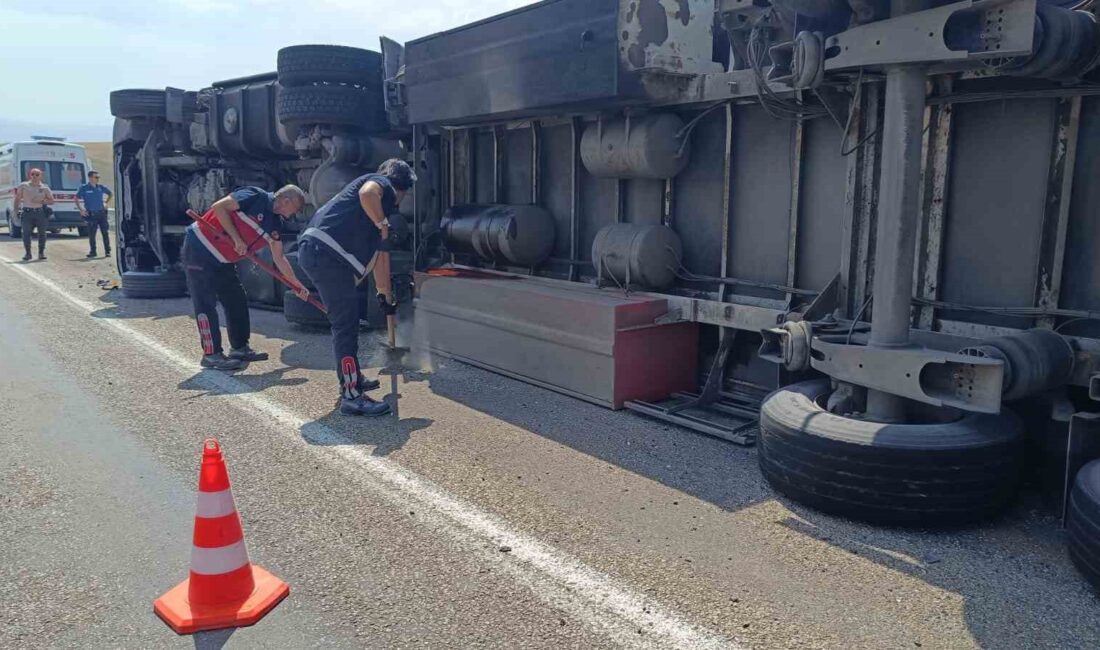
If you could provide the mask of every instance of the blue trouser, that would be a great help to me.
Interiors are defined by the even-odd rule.
[[[353,399],[361,395],[361,373],[358,358],[360,313],[356,277],[351,268],[324,245],[309,237],[300,238],[298,252],[299,265],[312,281],[328,311],[328,318],[330,322],[338,380],[344,398]]]
[[[96,241],[97,229],[101,233],[105,253],[109,254],[111,249],[109,238],[108,214],[106,209],[101,210],[89,210],[86,220],[90,249],[91,254],[95,254],[97,248]]]
[[[250,335],[250,314],[245,291],[239,277],[235,264],[220,262],[212,258],[190,231],[185,238],[181,253],[188,289],[192,302],[204,355],[219,354],[223,353],[222,341],[217,303],[221,303],[225,311],[229,340],[233,350],[248,346]]]

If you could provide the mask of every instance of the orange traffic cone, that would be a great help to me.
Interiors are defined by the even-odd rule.
[[[228,474],[218,442],[211,438],[205,441],[199,480],[199,489],[189,578],[154,601],[154,612],[179,634],[190,634],[198,631],[251,625],[257,622],[289,594],[289,585],[260,567],[250,563],[239,518],[232,496]]]

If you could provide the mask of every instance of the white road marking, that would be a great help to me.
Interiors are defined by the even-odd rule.
[[[332,428],[306,419],[231,376],[208,370],[199,373],[198,380],[225,393],[231,393],[249,410],[270,420],[275,428],[311,452],[332,460],[333,455],[366,471],[356,473],[375,491],[403,507],[413,504],[437,528],[469,546],[466,550],[498,564],[512,577],[550,605],[567,612],[620,645],[630,647],[724,648],[742,650],[744,646],[711,630],[698,626],[636,592],[623,582],[589,566],[565,552],[511,527],[508,523],[391,460],[375,456],[353,445]],[[119,319],[98,318],[93,321],[124,334],[127,341],[139,344],[187,374],[200,370],[199,364]],[[89,315],[102,308],[66,291],[60,285],[0,255],[5,267],[24,275]],[[296,433],[300,430],[322,446],[310,446]],[[511,553],[501,553],[497,550],[502,546],[511,546]]]

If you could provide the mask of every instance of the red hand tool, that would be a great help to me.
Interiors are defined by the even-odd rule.
[[[299,288],[295,286],[288,280],[274,267],[259,259],[250,252],[246,252],[245,257],[257,266],[293,291],[297,292]],[[328,313],[327,308],[318,300],[311,295],[306,298],[307,302],[326,314]],[[197,222],[201,220],[201,216],[194,209],[187,209],[187,215]],[[212,233],[206,232],[220,240],[226,236],[216,232]]]

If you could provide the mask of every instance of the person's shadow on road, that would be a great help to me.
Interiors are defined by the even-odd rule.
[[[124,296],[120,288],[114,286],[105,290],[98,300],[104,306],[91,313],[92,318],[113,319],[150,319],[154,321],[164,319],[190,315],[190,302],[184,298],[168,299],[131,299]]]
[[[326,446],[363,445],[372,447],[371,456],[384,457],[402,448],[410,439],[412,433],[429,428],[435,421],[427,418],[408,418],[395,420],[392,414],[373,418],[342,415],[337,407],[328,414],[303,426],[300,431],[304,440],[311,445]]]
[[[194,399],[213,395],[240,394],[248,392],[261,392],[269,388],[287,386],[300,386],[309,380],[304,377],[297,377],[287,378],[283,376],[287,372],[294,369],[289,367],[277,368],[261,374],[245,375],[240,373],[248,368],[248,362],[237,373],[229,374],[214,370],[203,370],[178,384],[178,389],[191,392],[185,399]],[[217,380],[221,377],[235,379],[234,386],[235,390],[228,391],[219,389]],[[242,384],[247,390],[237,390]]]

